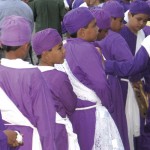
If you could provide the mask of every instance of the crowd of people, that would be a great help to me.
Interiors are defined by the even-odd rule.
[[[121,0],[110,0],[106,1],[94,0],[8,0],[0,0],[0,150],[150,150],[150,110],[149,106],[150,90],[150,27],[147,22],[150,21],[150,1],[138,0],[133,1]],[[34,56],[39,61],[34,61]]]

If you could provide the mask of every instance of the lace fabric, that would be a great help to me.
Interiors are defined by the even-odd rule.
[[[66,60],[65,61],[61,67],[56,67],[67,73],[70,81],[73,87],[73,89],[75,93],[80,100],[84,100],[94,102],[97,104],[95,105],[96,111],[96,122],[95,129],[94,144],[92,150],[124,150],[124,149],[120,135],[116,126],[112,118],[109,113],[105,107],[101,105],[101,101],[94,91],[90,89],[81,83],[72,73]]]

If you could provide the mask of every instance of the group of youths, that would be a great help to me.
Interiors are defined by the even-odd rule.
[[[102,9],[97,8],[91,9],[80,7],[69,11],[63,18],[63,26],[69,36],[63,47],[63,40],[57,30],[49,28],[39,31],[32,36],[32,29],[28,20],[23,17],[13,15],[4,18],[0,26],[1,32],[0,38],[1,46],[5,54],[5,58],[2,58],[0,62],[0,108],[2,116],[0,116],[0,149],[5,150],[11,149],[30,150],[135,150],[146,150],[150,149],[149,142],[149,130],[150,126],[149,121],[149,109],[146,116],[140,116],[139,110],[131,83],[139,81],[144,77],[145,81],[144,87],[145,92],[149,93],[149,79],[150,71],[149,67],[150,47],[150,42],[149,30],[144,28],[150,16],[150,7],[146,2],[140,1],[132,2],[129,9],[127,22],[123,27],[124,9],[117,1],[109,1],[104,5]],[[24,60],[28,53],[30,46],[30,42],[39,60],[38,66],[33,66]],[[134,137],[139,137],[135,141]]]

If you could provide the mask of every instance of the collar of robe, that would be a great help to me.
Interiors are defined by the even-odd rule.
[[[1,65],[12,68],[20,69],[29,68],[37,68],[37,66],[33,66],[32,64],[29,64],[29,62],[24,61],[21,59],[13,59],[9,60],[11,59],[2,58],[1,61]]]
[[[56,68],[52,66],[38,66],[38,69],[42,72],[51,71],[49,70],[54,70]]]

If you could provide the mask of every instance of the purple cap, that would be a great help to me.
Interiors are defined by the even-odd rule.
[[[111,17],[119,18],[123,18],[124,16],[124,8],[123,7],[119,2],[115,1],[111,0],[113,1],[109,0],[111,1],[107,1],[103,7],[101,7],[111,15]]]
[[[0,39],[2,44],[4,45],[11,46],[20,46],[26,43],[30,42],[32,33],[30,25],[28,21],[24,18],[20,16],[17,16],[14,15],[6,17],[2,20],[1,26],[0,29],[1,27],[1,35]]]
[[[35,36],[33,36],[31,41],[33,49],[37,55],[41,55],[43,51],[47,51],[51,49],[58,44],[62,42],[62,38],[61,37],[57,31],[57,30],[50,28],[46,29],[45,29],[38,32],[33,35]]]
[[[71,33],[76,33],[79,29],[84,27],[88,25],[94,18],[94,17],[91,13],[88,8],[82,7],[78,7],[80,8],[76,8],[70,11],[64,16],[63,23],[68,33],[73,34]]]
[[[100,29],[106,29],[110,28],[111,22],[111,18],[110,14],[106,11],[102,9],[96,8],[98,9],[92,9],[91,11],[93,15],[96,19],[97,23],[97,25],[99,28]]]
[[[133,1],[130,5],[129,11],[134,14],[145,14],[150,15],[150,8],[148,4],[149,3],[147,3],[143,1]]]

